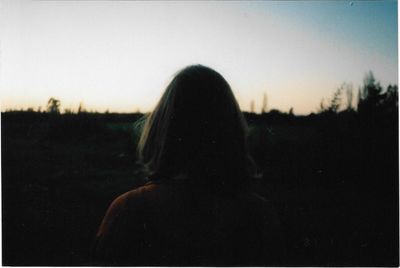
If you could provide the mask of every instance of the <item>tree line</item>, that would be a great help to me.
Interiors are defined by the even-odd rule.
[[[378,80],[374,77],[373,71],[369,71],[364,78],[363,84],[358,90],[357,100],[354,106],[354,94],[353,85],[349,83],[344,83],[336,90],[328,100],[322,99],[318,108],[316,114],[323,114],[354,113],[366,116],[372,116],[378,114],[397,114],[398,108],[398,85],[388,85],[386,89],[383,88]],[[61,114],[61,101],[55,97],[51,97],[48,101],[45,110],[42,110],[40,106],[36,111],[32,108],[17,110],[10,109],[5,112],[43,112],[53,114]],[[267,94],[263,93],[260,115],[264,115],[268,114],[278,116],[287,116],[294,117],[294,111],[292,106],[288,112],[283,112],[277,109],[272,109],[268,111],[267,106],[268,101]],[[99,113],[96,111],[87,111],[81,101],[77,110],[67,108],[62,111],[66,114]],[[254,99],[250,103],[250,114],[256,114]],[[108,109],[103,113],[108,114]],[[312,111],[311,116],[315,114]],[[136,114],[141,112],[137,111]]]

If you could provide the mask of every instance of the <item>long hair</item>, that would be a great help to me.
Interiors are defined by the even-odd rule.
[[[138,145],[139,158],[148,171],[150,180],[168,180],[180,174],[184,174],[191,180],[211,186],[226,188],[238,188],[246,186],[255,173],[254,164],[249,154],[247,142],[247,124],[229,85],[219,73],[207,67],[200,65],[189,66],[178,72],[169,84],[153,112],[147,118]]]

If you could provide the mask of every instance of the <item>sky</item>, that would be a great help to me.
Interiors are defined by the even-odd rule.
[[[355,93],[361,85],[366,72],[371,70],[384,87],[390,84],[398,84],[397,1],[389,1],[192,1],[149,1],[40,1],[2,0],[0,4],[0,86],[1,110],[26,108],[45,109],[47,101],[51,96],[60,100],[62,109],[76,110],[81,102],[89,110],[122,112],[151,111],[155,106],[166,86],[176,72],[187,65],[202,64],[210,67],[222,74],[231,86],[242,110],[249,111],[251,101],[255,102],[255,111],[260,112],[265,92],[268,98],[268,109],[277,109],[287,112],[292,106],[295,114],[308,114],[317,110],[322,99],[329,100],[335,90],[343,83],[351,83]]]

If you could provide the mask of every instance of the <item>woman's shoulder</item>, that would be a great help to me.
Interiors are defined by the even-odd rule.
[[[128,208],[133,205],[137,204],[138,205],[141,203],[151,195],[152,195],[160,190],[159,189],[163,187],[159,184],[150,182],[131,190],[124,193],[117,197],[112,203],[110,207],[113,208]]]
[[[157,190],[159,186],[157,184],[149,183],[144,185],[124,193],[120,195],[112,201],[108,208],[105,216],[102,222],[98,232],[98,236],[108,232],[115,220],[117,218],[125,212],[129,210],[139,209],[145,200],[147,195]]]

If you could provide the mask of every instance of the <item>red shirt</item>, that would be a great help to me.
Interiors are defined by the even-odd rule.
[[[279,259],[282,255],[282,241],[280,229],[277,218],[271,205],[264,199],[254,194],[249,193],[223,194],[213,194],[204,188],[198,187],[186,182],[172,182],[159,184],[151,183],[128,192],[120,196],[112,202],[102,222],[97,235],[96,257],[101,264],[121,265],[202,266],[217,266],[224,265],[256,266],[279,265]]]

